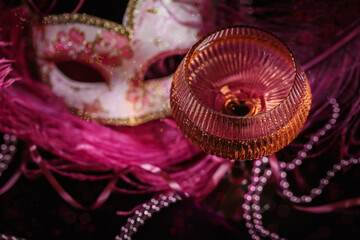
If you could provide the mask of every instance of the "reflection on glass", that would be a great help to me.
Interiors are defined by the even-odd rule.
[[[301,68],[294,59],[289,49],[274,35],[256,28],[248,27],[231,27],[217,31],[206,36],[193,46],[180,65],[175,73],[171,91],[171,109],[175,120],[186,137],[205,151],[226,158],[240,160],[251,160],[277,151],[289,144],[298,134],[306,120],[311,104],[311,91],[305,75]]]

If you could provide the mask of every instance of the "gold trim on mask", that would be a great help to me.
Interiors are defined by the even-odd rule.
[[[133,117],[124,119],[116,118],[100,118],[96,116],[96,114],[91,113],[84,111],[75,109],[71,109],[71,113],[79,117],[84,120],[88,121],[95,120],[102,124],[107,125],[118,125],[135,126],[153,120],[160,118],[169,116],[171,115],[170,104],[167,104],[166,108],[157,112],[152,113],[148,114],[138,117]]]
[[[138,0],[130,0],[127,6],[125,16],[126,14],[126,27],[121,24],[83,13],[73,13],[75,14],[66,13],[57,15],[53,15],[45,16],[42,21],[42,24],[54,24],[52,25],[58,24],[77,23],[81,23],[95,26],[104,28],[108,30],[113,31],[129,38],[132,38],[132,33],[134,25],[134,20],[135,16],[134,15],[135,11],[139,11],[136,7],[138,3]]]
[[[138,3],[138,0],[130,0],[127,6],[126,13],[125,11],[126,19],[126,27],[132,31],[134,27],[134,20],[135,16],[134,15],[135,11],[139,11],[136,7]]]
[[[80,14],[76,13],[75,14],[63,13],[65,14],[56,15],[52,15],[44,17],[42,21],[43,24],[49,24],[54,25],[58,24],[79,23],[100,27],[117,33],[128,38],[130,38],[132,34],[131,35],[131,30],[130,30],[118,23],[107,20],[102,19],[94,16],[88,15],[84,13]]]
[[[42,24],[56,25],[57,24],[80,23],[100,27],[117,33],[120,35],[131,39],[134,25],[135,14],[140,10],[136,8],[138,4],[138,0],[130,0],[127,6],[125,14],[126,18],[126,25],[124,26],[118,23],[82,13],[76,13],[72,14],[66,13],[57,15],[53,15],[45,16],[42,21]],[[96,116],[96,113],[91,113],[81,110],[71,108],[71,113],[87,121],[95,120],[102,124],[109,125],[119,125],[134,126],[153,120],[171,115],[170,104],[168,102],[164,108],[156,112],[148,114],[138,117],[132,117],[124,119],[118,118],[100,118]]]

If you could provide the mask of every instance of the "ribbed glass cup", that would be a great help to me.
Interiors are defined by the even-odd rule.
[[[181,63],[175,73],[171,89],[171,106],[172,114],[178,126],[187,138],[206,152],[222,157],[237,160],[252,160],[276,152],[290,143],[300,132],[305,122],[309,112],[311,103],[311,91],[305,74],[293,57],[290,51],[285,44],[272,34],[256,28],[239,26],[221,29],[206,36],[193,46]]]

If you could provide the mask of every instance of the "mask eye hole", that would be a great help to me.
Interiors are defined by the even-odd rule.
[[[179,65],[186,54],[175,54],[165,57],[161,57],[151,64],[147,70],[144,75],[144,81],[148,81],[152,79],[156,79],[166,77],[174,73]]]
[[[80,62],[71,60],[59,60],[55,62],[55,64],[60,71],[69,78],[73,80],[73,81],[89,83],[93,83],[102,82],[107,83],[106,79],[100,71],[93,67],[85,63]]]

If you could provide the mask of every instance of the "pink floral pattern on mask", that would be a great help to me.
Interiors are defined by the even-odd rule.
[[[167,103],[169,97],[170,83],[172,82],[166,81],[155,81],[145,82],[129,81],[127,85],[129,87],[126,93],[126,99],[132,104],[134,111],[139,111],[145,108],[150,108],[157,104],[162,103]]]
[[[71,58],[86,61],[90,63],[95,63],[113,66],[121,66],[122,62],[122,59],[131,59],[133,56],[133,52],[129,44],[128,39],[110,31],[104,30],[98,33],[92,42],[86,41],[85,33],[74,27],[67,32],[61,31],[57,33],[57,39],[52,42],[48,42],[44,50],[44,58],[55,58],[59,59],[64,58]]]
[[[146,94],[147,93],[146,89],[142,88],[130,88],[127,92],[127,100],[133,104],[133,108],[136,110],[141,110],[142,108],[146,108],[150,104],[150,100],[148,98]]]
[[[136,81],[129,81],[128,84],[129,87],[126,93],[126,98],[133,106],[134,110],[141,110],[142,108],[146,108],[150,106],[152,101],[152,97],[147,95],[149,94],[147,90],[147,89],[142,86],[145,84],[141,84]]]
[[[103,108],[101,104],[99,99],[96,99],[95,101],[89,104],[85,103],[84,103],[83,107],[83,111],[87,112],[98,113],[106,113],[106,112]]]
[[[85,14],[71,14],[51,15],[44,18],[41,24],[34,26],[32,36],[40,72],[44,75],[43,81],[49,84],[54,92],[61,97],[73,112],[87,119],[93,119],[105,124],[130,125],[137,125],[161,117],[168,116],[170,112],[169,103],[170,89],[173,71],[169,71],[167,77],[163,75],[145,80],[146,74],[152,64],[158,60],[179,52],[185,52],[199,39],[199,29],[201,18],[196,4],[190,2],[147,0],[130,0],[123,22],[120,24]],[[93,76],[86,69],[90,67],[99,74]],[[189,24],[185,24],[177,19],[185,19]],[[77,61],[82,64],[71,63]],[[77,70],[76,66],[83,67]]]

